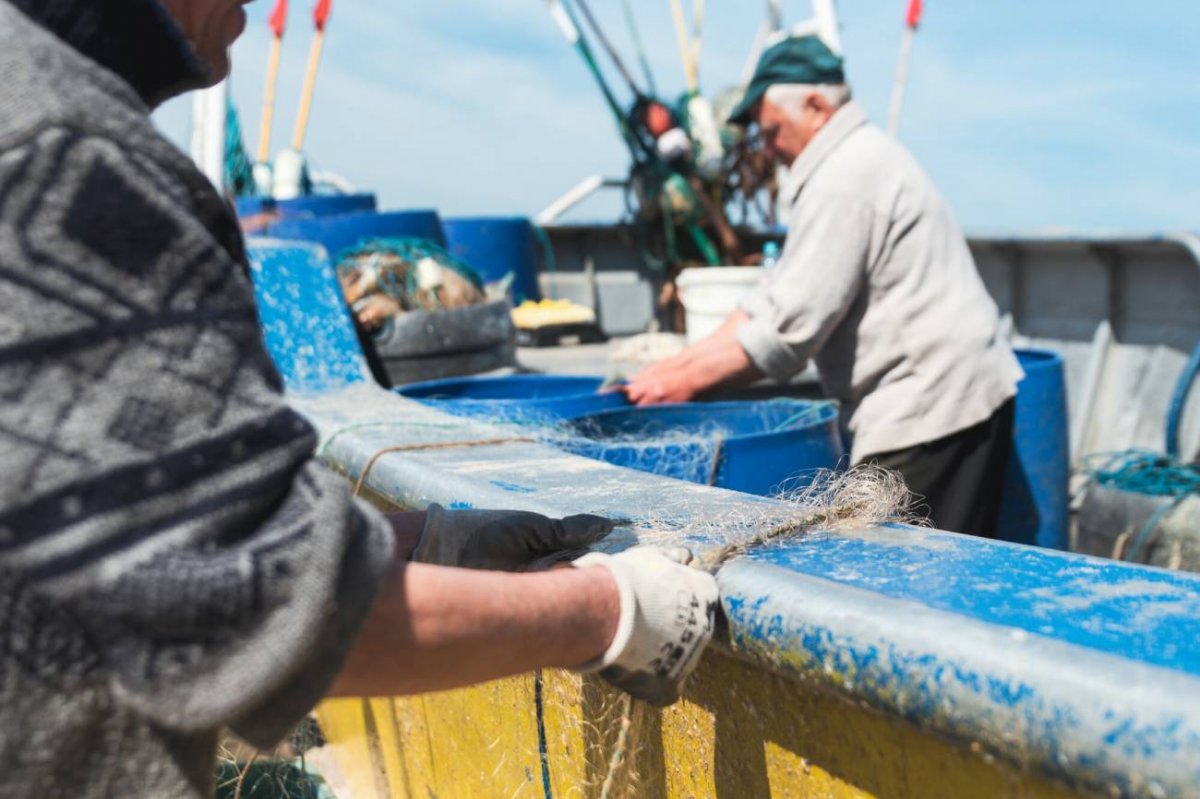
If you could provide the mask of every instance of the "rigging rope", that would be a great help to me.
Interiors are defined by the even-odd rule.
[[[239,115],[231,99],[227,101],[225,148],[224,162],[225,166],[225,184],[229,193],[236,197],[253,196],[257,193],[252,164],[244,145]]]
[[[1106,488],[1169,500],[1163,503],[1144,524],[1131,544],[1121,556],[1122,561],[1141,562],[1143,554],[1154,539],[1161,524],[1179,505],[1192,496],[1200,497],[1200,464],[1183,464],[1173,457],[1146,450],[1134,449],[1122,452],[1101,454],[1087,458],[1085,469],[1091,481]]]

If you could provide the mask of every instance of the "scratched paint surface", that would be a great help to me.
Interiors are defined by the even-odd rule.
[[[1121,565],[1106,561],[1064,556],[1045,550],[975,540],[935,532],[898,527],[847,534],[820,534],[783,546],[762,548],[751,555],[752,560],[866,589],[894,599],[910,600],[989,623],[1008,626],[1147,663],[1200,675],[1200,579],[1196,575]]]
[[[1012,761],[1028,764],[1088,790],[1113,790],[1129,796],[1192,796],[1200,780],[1200,702],[1194,676],[1076,646],[1067,642],[962,617],[907,599],[896,599],[836,581],[745,560],[728,565],[718,577],[735,647],[782,668],[848,694],[886,712],[960,740],[970,741]]]
[[[325,391],[364,381],[368,374],[348,311],[338,288],[332,267],[324,250],[315,246],[253,239],[249,251],[261,323],[267,348],[280,371],[289,391],[308,392]]]
[[[744,686],[732,681],[762,682],[772,688],[743,708],[788,714],[800,706],[770,671],[779,669],[838,692],[896,724],[882,748],[886,757],[907,758],[908,723],[943,737],[954,751],[978,747],[981,759],[997,755],[1026,774],[1052,774],[1081,789],[1157,797],[1191,796],[1200,782],[1200,683],[1196,678],[1197,578],[905,528],[818,534],[786,547],[767,547],[725,567],[719,576],[734,646],[756,663],[718,687],[737,695]],[[372,496],[415,508],[434,501],[461,506],[505,506],[555,514],[596,512],[629,518],[677,516],[679,522],[767,501],[623,470],[518,440],[461,448],[426,449],[428,444],[495,438],[496,427],[455,419],[389,394],[368,383],[351,324],[330,272],[312,251],[257,249],[257,276],[266,342],[286,378],[293,402],[321,430],[324,460],[353,479],[384,447],[418,447],[379,459],[367,484]],[[668,748],[700,774],[705,767],[698,737]],[[805,796],[859,796],[865,793],[850,779],[834,789],[807,782]],[[509,700],[493,694],[486,704],[508,708],[507,721],[530,718],[519,690]],[[801,774],[805,755],[789,749],[795,760],[768,759],[768,773]],[[883,795],[924,796],[939,774],[926,781]],[[364,718],[354,736],[392,747]],[[836,719],[821,718],[814,734],[835,735]],[[479,711],[452,702],[450,713],[469,720]],[[523,766],[513,774],[513,787],[533,786]],[[1040,790],[970,793],[960,795],[1040,795]],[[713,795],[704,789],[671,789],[671,795]],[[712,724],[701,713],[688,722],[700,730]],[[616,548],[634,543],[626,533],[608,544]],[[586,722],[588,715],[567,713],[565,724]],[[440,795],[484,795],[447,787]],[[439,734],[458,737],[461,729],[452,723]],[[470,774],[460,773],[453,784],[470,784]],[[945,760],[940,769],[971,769]],[[390,755],[380,752],[374,775]],[[442,741],[428,746],[434,761]],[[720,542],[694,541],[698,550]]]

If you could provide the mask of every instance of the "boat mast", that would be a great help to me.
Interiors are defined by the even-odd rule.
[[[225,162],[229,92],[228,80],[223,80],[214,87],[195,93],[193,101],[191,156],[202,173],[206,175],[223,196],[225,192]]]

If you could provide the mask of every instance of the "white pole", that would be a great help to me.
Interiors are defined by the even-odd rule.
[[[761,57],[769,42],[777,43],[771,39],[783,29],[782,0],[767,0],[767,10],[766,17],[758,31],[743,70],[740,86],[744,88],[748,86],[752,79],[754,72]]]
[[[767,0],[767,17],[766,24],[770,32],[775,32],[781,29],[783,25],[782,0]]]
[[[914,37],[915,30],[910,27],[906,27],[899,58],[896,80],[893,89],[888,128],[889,134],[894,138],[898,137],[907,79],[908,63],[910,58]]]
[[[224,194],[228,82],[224,80],[216,86],[196,93],[193,102],[193,129],[191,155],[201,172],[205,174],[219,191]]]
[[[829,48],[833,53],[842,54],[842,49],[835,0],[813,0],[814,16],[819,37]]]
[[[765,21],[760,27],[753,44],[743,69],[740,85],[743,89],[749,86],[771,32],[770,21]]]
[[[789,29],[781,29],[769,34],[764,44],[765,49],[771,47],[788,38],[798,38],[815,35],[824,42],[834,54],[842,54],[842,47],[835,0],[813,0],[814,15],[811,19],[795,24]]]

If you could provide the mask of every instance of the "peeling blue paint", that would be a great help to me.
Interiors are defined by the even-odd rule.
[[[991,623],[1019,629],[1200,676],[1200,581],[1196,576],[1068,556],[1049,551],[908,528],[886,528],[862,537],[825,533],[783,546],[765,547],[749,555],[751,560],[814,576],[835,577],[838,582]]]
[[[295,392],[322,392],[369,381],[369,373],[347,308],[325,250],[315,245],[251,239],[249,253],[260,317],[267,349],[283,376],[288,390]]]
[[[533,494],[537,492],[536,488],[531,487],[501,480],[490,480],[491,484],[508,492],[522,494]]]
[[[1166,796],[1189,796],[1200,780],[1200,685],[1192,675],[1146,665],[1146,658],[1128,659],[964,617],[912,601],[746,560],[729,565],[719,576],[734,647],[796,672],[811,676],[876,707],[942,733],[983,744],[1017,762],[1034,765],[1059,778],[1090,789],[1113,786],[1130,795],[1144,795],[1149,774]]]
[[[1179,574],[899,526],[821,533],[782,545],[764,546],[724,566],[718,574],[733,647],[770,666],[819,682],[883,712],[1097,793],[1162,797],[1193,797],[1200,782],[1200,576]],[[352,477],[382,448],[419,442],[493,439],[497,431],[476,421],[448,417],[370,386],[350,322],[320,251],[261,244],[254,251],[265,338],[299,410],[315,423],[327,445],[322,455]],[[621,470],[528,443],[500,446],[394,453],[378,460],[370,475],[370,488],[411,508],[438,501],[452,508],[506,506],[559,515],[586,511],[653,523],[659,531],[741,508],[753,513],[769,501]],[[623,528],[604,543],[613,549],[636,543],[632,531]],[[695,539],[689,543],[701,554],[722,541]]]

